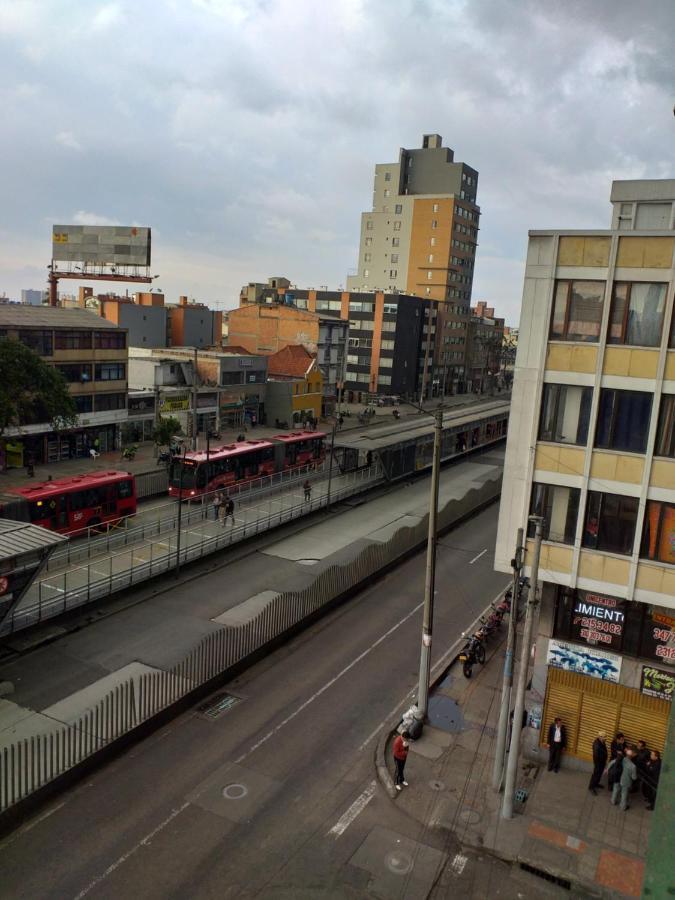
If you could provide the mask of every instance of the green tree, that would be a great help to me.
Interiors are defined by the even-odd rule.
[[[48,422],[57,432],[77,425],[77,411],[65,380],[58,370],[44,362],[39,355],[22,343],[12,339],[0,340],[0,436],[9,428]]]
[[[181,433],[181,423],[174,417],[167,417],[165,418],[160,418],[153,432],[153,441],[159,446],[169,446],[173,437]]]

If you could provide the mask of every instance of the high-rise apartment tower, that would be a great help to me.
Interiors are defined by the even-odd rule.
[[[347,278],[348,290],[399,292],[442,301],[436,332],[433,370],[430,374],[427,394],[462,390],[466,382],[466,342],[480,210],[476,203],[478,172],[464,163],[454,161],[454,151],[443,146],[440,134],[423,135],[422,147],[418,149],[400,149],[398,162],[377,164],[375,169],[372,211],[362,213],[360,247],[357,273]]]

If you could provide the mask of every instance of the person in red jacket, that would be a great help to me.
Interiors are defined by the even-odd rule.
[[[409,750],[409,735],[408,731],[404,731],[395,738],[393,745],[393,753],[396,769],[396,790],[401,791],[403,786],[408,786],[408,782],[404,778],[404,769]]]

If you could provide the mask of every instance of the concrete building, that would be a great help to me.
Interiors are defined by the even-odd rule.
[[[504,329],[504,319],[495,316],[493,307],[488,307],[484,301],[479,301],[475,307],[471,307],[471,316],[467,333],[467,352],[466,373],[468,390],[482,393],[500,388],[504,384],[501,375]]]
[[[180,296],[178,304],[166,304],[163,293],[152,291],[135,293],[132,297],[110,294],[94,296],[91,288],[81,288],[78,302],[81,307],[97,311],[104,318],[128,330],[130,346],[153,349],[177,346],[193,346],[203,348],[222,345],[222,312],[210,310],[206,305],[188,300],[187,296]]]
[[[675,318],[672,310],[675,287],[675,180],[613,183],[611,230],[530,231],[496,551],[496,569],[509,572],[518,527],[526,527],[529,513],[544,516],[540,577],[542,589],[533,680],[526,704],[532,720],[544,727],[560,714],[568,731],[568,755],[588,760],[596,730],[623,731],[631,743],[643,737],[651,748],[663,749],[675,678]],[[533,528],[528,529],[526,574],[532,562]],[[528,730],[534,751],[546,733]]]
[[[13,338],[25,344],[61,373],[67,382],[79,415],[79,427],[55,435],[49,423],[24,423],[20,428],[8,429],[4,435],[7,464],[22,466],[30,458],[34,463],[55,462],[65,459],[87,457],[95,441],[101,453],[120,447],[120,427],[127,417],[127,332],[89,311],[18,305],[0,306],[0,339]]]
[[[289,345],[267,358],[268,366],[268,378],[266,394],[266,420],[268,425],[286,422],[292,427],[299,426],[311,419],[317,419],[321,416],[323,396],[322,385],[322,375],[314,356],[301,345]]]
[[[46,290],[26,289],[21,289],[21,303],[26,305],[39,306],[48,301],[48,293]]]
[[[359,255],[357,271],[347,278],[347,288],[352,291],[368,291],[399,292],[440,301],[434,360],[439,394],[466,390],[466,338],[480,216],[480,210],[476,203],[478,172],[465,163],[455,162],[453,150],[443,146],[440,134],[423,135],[422,147],[418,149],[400,148],[398,162],[378,164],[375,168],[372,210],[362,214]],[[452,344],[444,342],[446,337],[451,338]]]

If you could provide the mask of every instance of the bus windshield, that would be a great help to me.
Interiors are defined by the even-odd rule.
[[[177,488],[189,489],[193,489],[197,486],[204,486],[199,483],[203,480],[203,467],[199,466],[194,462],[190,460],[174,460],[172,463],[169,481],[171,486]],[[182,470],[182,482],[181,479],[181,468]]]

